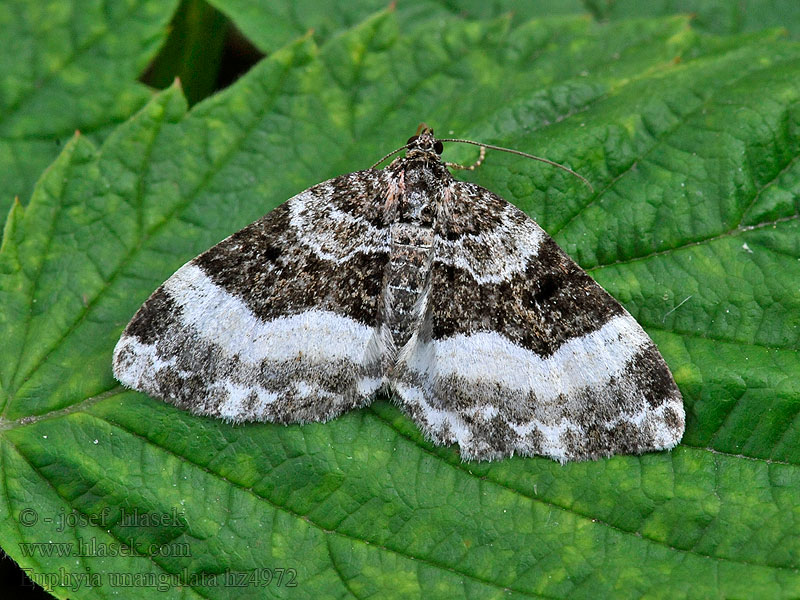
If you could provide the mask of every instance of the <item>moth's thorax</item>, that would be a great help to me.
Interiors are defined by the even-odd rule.
[[[387,368],[391,370],[402,348],[407,345],[413,334],[425,329],[423,325],[426,316],[430,286],[430,273],[435,250],[435,231],[441,208],[451,176],[436,154],[424,152],[416,152],[411,155],[397,160],[388,167],[396,183],[390,190],[385,206],[385,220],[389,224],[390,240],[389,258],[384,276],[381,307],[381,318],[385,333],[391,337],[386,358]]]

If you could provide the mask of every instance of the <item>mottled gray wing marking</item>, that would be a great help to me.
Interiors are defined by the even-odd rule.
[[[255,420],[298,422],[325,420],[366,403],[381,384],[381,341],[376,334],[378,305],[389,243],[379,208],[387,193],[386,175],[380,171],[368,170],[339,177],[312,187],[184,265],[147,300],[125,330],[114,352],[114,374],[122,383],[196,413],[226,418],[234,421]]]
[[[494,459],[516,454],[548,456],[561,461],[591,459],[618,453],[637,453],[674,447],[685,429],[682,398],[662,357],[648,336],[627,312],[568,257],[536,223],[506,201],[477,185],[452,181],[450,197],[461,202],[446,202],[436,230],[435,252],[427,301],[428,321],[404,354],[405,358],[393,384],[406,411],[435,443],[458,443],[464,459]]]

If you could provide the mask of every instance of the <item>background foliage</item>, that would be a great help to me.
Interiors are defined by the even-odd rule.
[[[28,3],[21,0],[0,4],[0,74],[0,206],[11,207],[0,249],[0,471],[0,546],[32,574],[95,574],[102,585],[55,585],[57,597],[141,597],[144,587],[160,581],[174,597],[632,597],[797,597],[800,593],[800,381],[800,76],[800,16],[794,2],[711,1],[529,3],[509,16],[504,2],[371,2],[251,2],[236,0],[181,4],[141,0]],[[315,182],[364,167],[408,138],[422,119],[441,132],[534,152],[569,165],[593,181],[594,193],[558,170],[498,153],[468,177],[524,208],[642,323],[662,350],[685,397],[688,420],[683,444],[672,452],[562,466],[540,458],[462,464],[455,449],[431,447],[387,399],[324,425],[234,427],[189,415],[117,385],[110,373],[110,352],[126,322],[148,294],[183,262]],[[225,13],[265,57],[226,90],[210,96],[227,64]],[[260,577],[277,568],[294,569],[296,585],[223,585],[226,570]],[[95,544],[84,556],[41,556],[26,543]],[[121,513],[180,515],[168,524],[125,526]],[[59,515],[101,516],[103,521],[58,529]],[[135,78],[150,64],[144,79],[154,86],[180,72],[182,80],[159,93]],[[449,146],[448,159],[470,161],[475,149]],[[136,575],[136,586],[113,586],[112,574]],[[96,549],[133,548],[113,556]]]

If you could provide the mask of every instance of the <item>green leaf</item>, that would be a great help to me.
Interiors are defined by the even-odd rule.
[[[642,2],[635,0],[583,0],[586,7],[592,11],[596,17],[611,20],[675,14],[681,13],[693,16],[693,26],[701,30],[716,33],[733,33],[757,30],[770,27],[785,27],[793,38],[800,38],[800,4],[794,0],[740,0],[736,2],[725,0],[662,0],[658,2]]]
[[[208,0],[211,4],[230,17],[252,42],[263,51],[268,52],[312,30],[317,40],[325,40],[356,24],[369,15],[386,7],[386,0],[350,0],[344,3],[333,0]],[[484,19],[508,14],[521,21],[540,16],[551,16],[589,12],[579,0],[540,0],[524,3],[507,1],[489,2],[482,0],[415,0],[397,3],[395,8],[401,29],[406,31],[427,20],[443,17],[454,16]]]
[[[785,27],[794,38],[800,37],[800,4],[795,0],[664,0],[657,2],[644,2],[638,0],[539,0],[532,2],[469,0],[415,0],[397,3],[396,10],[402,29],[406,31],[427,20],[450,16],[473,19],[483,19],[509,14],[518,23],[537,17],[590,13],[599,20],[608,20],[677,15],[692,15],[694,28],[712,33],[727,34],[758,30],[770,27]],[[265,53],[313,29],[316,39],[326,39],[386,6],[386,0],[353,0],[343,3],[332,0],[208,0],[218,9],[229,16],[248,37]]]
[[[375,597],[478,598],[717,597],[790,598],[800,596],[800,426],[800,289],[800,48],[770,32],[724,37],[698,35],[685,19],[627,21],[599,26],[585,18],[476,22],[442,17],[406,30],[391,12],[377,15],[317,48],[309,36],[276,52],[230,88],[189,111],[178,87],[163,92],[98,146],[77,136],[40,180],[28,207],[13,206],[0,255],[0,404],[0,546],[33,575],[92,574],[103,584],[92,589],[51,579],[57,597],[140,596],[161,581],[173,597]],[[531,152],[567,164],[593,181],[594,193],[560,170],[495,152],[469,177],[524,208],[640,320],[659,346],[684,394],[688,416],[687,436],[675,451],[562,466],[541,458],[462,464],[455,448],[433,448],[387,399],[324,424],[235,426],[197,417],[118,386],[110,373],[111,350],[127,320],[153,289],[185,261],[308,186],[329,177],[363,168],[407,139],[422,119],[439,131]],[[82,556],[60,556],[50,542],[96,545]],[[123,512],[166,516],[166,523],[123,522]],[[469,161],[477,149],[450,145],[447,159]],[[234,587],[226,571],[250,575],[245,587]],[[61,513],[84,521],[58,530]],[[266,569],[291,575],[265,584]],[[133,551],[97,556],[121,543]],[[115,573],[137,578],[120,586]]]
[[[78,131],[100,140],[114,127],[139,109],[151,96],[149,89],[135,81],[163,40],[167,23],[178,0],[129,0],[109,2],[97,0],[36,0],[5,0],[0,6],[0,120],[0,214],[5,214],[15,196],[27,200],[37,178],[61,149],[61,144]]]

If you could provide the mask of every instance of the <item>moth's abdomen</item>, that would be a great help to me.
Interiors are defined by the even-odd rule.
[[[409,223],[397,222],[391,226],[390,254],[384,277],[382,319],[384,328],[391,334],[394,349],[387,358],[390,365],[394,363],[399,352],[419,329],[425,313],[430,282],[430,275],[433,253],[433,230],[429,227]]]
[[[406,164],[405,168],[395,174],[396,183],[387,200],[385,217],[389,227],[389,256],[384,275],[381,303],[381,326],[385,343],[384,374],[391,376],[399,355],[415,334],[420,334],[425,317],[431,282],[430,274],[434,256],[435,220],[441,194],[440,182],[442,175],[432,172],[429,162],[412,160]]]

